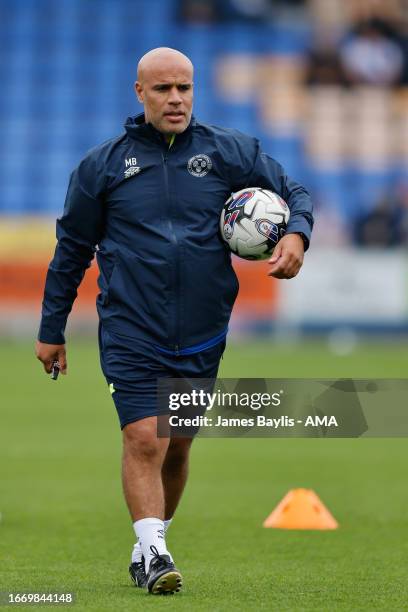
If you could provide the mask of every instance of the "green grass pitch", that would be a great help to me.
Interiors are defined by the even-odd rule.
[[[168,534],[168,544],[185,578],[185,592],[173,597],[154,597],[132,587],[126,571],[134,535],[122,497],[120,478],[120,432],[111,398],[99,369],[96,343],[72,339],[69,346],[69,375],[54,382],[44,375],[30,345],[3,343],[0,350],[1,379],[0,478],[0,591],[74,591],[77,598],[75,610],[121,611],[150,610],[226,611],[237,610],[407,610],[408,592],[407,443],[405,439],[326,440],[322,439],[201,439],[194,442],[190,479],[182,503]],[[408,349],[402,345],[373,344],[362,346],[348,357],[333,357],[322,343],[288,347],[246,343],[228,346],[221,369],[222,376],[309,377],[405,377],[408,370]],[[310,532],[263,529],[261,523],[288,490],[297,486],[313,488],[341,524],[335,532]]]

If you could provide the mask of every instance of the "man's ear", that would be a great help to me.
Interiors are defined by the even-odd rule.
[[[139,81],[136,81],[134,84],[134,88],[138,101],[143,104],[144,100],[144,97],[143,88]]]

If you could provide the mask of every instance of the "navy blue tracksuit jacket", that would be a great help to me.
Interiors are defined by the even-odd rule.
[[[238,283],[231,264],[231,254],[219,235],[219,221],[223,204],[232,192],[251,186],[257,186],[277,192],[289,204],[291,215],[287,233],[303,233],[307,248],[313,223],[311,200],[306,190],[286,176],[281,165],[261,151],[258,140],[234,130],[200,124],[193,118],[185,132],[176,136],[171,147],[159,132],[140,115],[127,120],[124,134],[92,149],[72,173],[62,217],[57,220],[57,246],[47,274],[39,338],[44,343],[63,344],[66,321],[85,271],[96,252],[100,272],[97,308],[103,326],[115,333],[151,342],[163,351],[176,354],[189,354],[209,347],[224,339],[238,288]]]

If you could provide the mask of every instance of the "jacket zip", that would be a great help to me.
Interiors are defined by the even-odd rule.
[[[167,162],[169,149],[162,153],[162,158],[164,171],[165,187],[166,197],[169,207],[169,213],[167,219],[167,223],[171,241],[175,249],[175,259],[176,263],[175,276],[175,301],[176,309],[174,326],[175,334],[174,338],[177,342],[179,339],[179,328],[180,324],[179,309],[179,297],[178,299],[180,282],[179,255],[179,245],[177,237],[171,218],[171,203],[169,187],[168,172],[168,167]],[[174,348],[176,356],[179,356],[180,349],[179,344],[174,344]]]

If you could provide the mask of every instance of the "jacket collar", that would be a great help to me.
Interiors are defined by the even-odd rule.
[[[129,136],[136,139],[143,137],[156,142],[164,143],[164,139],[163,134],[156,129],[151,123],[146,123],[144,113],[142,113],[135,116],[128,117],[124,125],[126,131]],[[176,136],[177,141],[179,142],[187,138],[191,132],[192,128],[196,125],[196,121],[193,115],[185,131]]]

